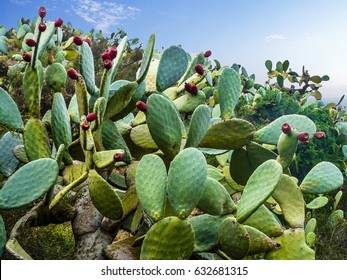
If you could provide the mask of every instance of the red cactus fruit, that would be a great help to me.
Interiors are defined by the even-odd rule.
[[[81,37],[79,36],[74,36],[73,40],[75,44],[79,46],[83,44],[83,41]]]
[[[336,106],[332,106],[331,109],[336,110],[337,109]]]
[[[97,117],[95,113],[93,112],[92,112],[88,114],[86,118],[87,121],[90,122],[94,121]]]
[[[142,101],[138,101],[136,104],[136,106],[138,109],[139,110],[143,112],[147,112],[147,104]]]
[[[48,62],[49,64],[53,64],[55,60],[55,58],[53,54],[49,54],[48,57]]]
[[[308,141],[309,139],[309,134],[306,132],[303,132],[299,133],[297,137],[299,141],[300,140],[302,142]]]
[[[63,23],[63,20],[61,18],[57,18],[59,19],[55,20],[55,27],[61,27]]]
[[[116,47],[113,46],[108,49],[111,59],[112,60],[116,58],[117,54],[117,52],[118,52]]]
[[[90,38],[86,38],[82,40],[85,42],[90,46],[91,46],[91,42],[92,43]]]
[[[110,54],[108,50],[106,50],[106,51],[102,53],[102,57],[103,61],[107,60],[111,60],[111,58]]]
[[[191,84],[189,83],[185,83],[185,90],[188,92],[192,91],[191,90]]]
[[[304,145],[307,145],[311,142],[308,140],[300,142]]]
[[[38,15],[42,18],[44,18],[46,15],[46,11],[45,7],[41,6],[38,11]]]
[[[26,39],[25,43],[30,47],[35,47],[36,45],[36,41],[33,39],[30,38]]]
[[[205,56],[206,58],[211,56],[212,53],[211,50],[207,50],[204,54],[204,58]]]
[[[142,60],[139,60],[138,63],[138,67],[141,67],[142,63]]]
[[[314,135],[315,138],[319,140],[321,140],[325,138],[326,136],[324,132],[318,131],[320,132],[315,132]]]
[[[108,60],[104,60],[104,64],[103,62],[104,67],[106,70],[110,70],[112,67],[112,61],[107,59]]]
[[[198,89],[197,85],[193,84],[191,85],[191,89],[190,93],[193,95],[197,95],[198,91]]]
[[[22,56],[24,61],[26,62],[30,62],[31,61],[31,57],[32,57],[30,53],[24,53],[26,54],[22,54],[24,55]]]
[[[45,31],[47,27],[45,23],[44,22],[40,22],[39,27],[38,28],[40,32],[44,32]]]
[[[82,130],[86,131],[87,130],[90,128],[90,123],[87,121],[83,122],[82,122],[81,126]]]
[[[339,191],[343,191],[344,189],[343,185],[342,184],[339,188]]]
[[[70,79],[77,80],[79,76],[76,70],[72,68],[70,68],[67,72],[67,74]]]
[[[202,65],[201,64],[197,64],[195,67],[196,72],[200,75],[203,75],[204,74],[204,70]]]
[[[286,123],[283,123],[282,126],[282,132],[285,134],[290,135],[291,133],[292,128],[291,128],[290,124]]]
[[[114,161],[117,162],[121,161],[123,158],[123,154],[121,153],[115,153],[113,157]]]

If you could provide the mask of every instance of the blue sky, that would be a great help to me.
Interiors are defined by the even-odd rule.
[[[210,49],[213,54],[211,58],[219,60],[223,65],[240,64],[246,67],[249,74],[256,73],[256,82],[263,83],[267,79],[264,61],[270,58],[273,62],[289,60],[291,69],[300,72],[303,65],[313,74],[321,75],[328,74],[332,80],[324,83],[321,91],[326,100],[338,101],[339,97],[347,91],[347,1],[341,0],[324,1],[320,0],[293,1],[255,0],[242,1],[238,0],[177,0],[173,1],[155,0],[100,0],[1,0],[0,7],[1,12],[0,25],[15,27],[16,21],[22,17],[31,18],[37,15],[38,8],[42,5],[47,8],[47,20],[53,20],[61,16],[65,22],[70,21],[75,28],[88,32],[91,28],[102,29],[107,35],[122,26],[130,38],[139,38],[142,43],[146,42],[151,33],[156,33],[156,48],[160,49],[179,44],[188,52],[193,54]]]

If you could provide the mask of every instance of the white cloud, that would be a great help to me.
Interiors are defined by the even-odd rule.
[[[277,34],[274,34],[267,36],[263,39],[268,42],[269,42],[277,40],[285,40],[285,37],[282,35]]]
[[[75,14],[79,16],[87,22],[93,24],[96,30],[102,30],[104,34],[112,32],[112,29],[116,29],[121,21],[132,18],[140,11],[135,7],[127,6],[113,2],[107,1],[85,0],[76,0],[73,8]]]
[[[30,0],[11,0],[12,3],[22,6],[23,5],[25,5],[33,2]]]

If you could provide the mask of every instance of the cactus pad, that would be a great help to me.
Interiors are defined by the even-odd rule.
[[[46,68],[45,73],[45,80],[48,86],[49,86],[53,88],[55,92],[59,92],[62,91],[64,85],[65,85],[67,77],[67,73],[64,67],[61,63],[53,63]]]
[[[222,71],[217,88],[219,95],[219,99],[222,119],[229,119],[233,114],[234,109],[236,106],[242,90],[240,75],[233,69],[229,67],[227,67]]]
[[[220,224],[218,234],[218,244],[219,248],[231,258],[234,259],[240,259],[244,258],[247,254],[249,250],[250,244],[250,237],[246,229],[243,225],[237,223],[236,219],[233,217],[229,217],[224,219],[222,223]]]
[[[165,206],[167,183],[167,177],[166,168],[164,163],[159,156],[151,154],[143,156],[136,170],[136,175],[135,180],[136,190],[142,206],[147,213],[156,221],[157,221],[163,218],[165,213]]]
[[[176,46],[172,46],[166,49],[165,49],[161,56],[159,64],[158,69],[156,80],[156,84],[157,90],[161,92],[175,84],[181,77],[185,72],[188,66],[188,58],[187,53],[180,47]]]
[[[304,230],[300,228],[290,229],[284,231],[283,235],[279,236],[273,240],[281,245],[280,249],[267,252],[264,259],[277,260],[315,260],[315,252],[310,248],[309,248],[305,242],[305,234]]]
[[[332,163],[323,161],[318,164],[312,168],[301,183],[300,187],[303,193],[318,194],[329,192],[334,190],[340,187],[343,183],[343,176],[340,170]]]
[[[80,49],[81,55],[79,56],[80,58],[81,75],[82,75],[85,81],[87,89],[90,94],[95,94],[97,90],[95,83],[94,64],[94,60],[91,48],[88,43],[84,42],[83,43]]]
[[[152,33],[147,43],[142,59],[141,67],[140,68],[138,77],[137,82],[139,84],[144,80],[146,76],[149,69],[150,63],[151,61],[154,48],[155,40],[155,35],[153,34]]]
[[[252,167],[250,159],[248,153],[245,149],[241,148],[242,149],[237,149],[232,152],[232,155],[230,161],[230,174],[233,180],[237,183],[241,185],[245,186],[249,178],[253,172],[254,170]]]
[[[206,105],[200,105],[193,112],[189,127],[187,139],[185,146],[185,148],[198,146],[201,140],[204,136],[209,125],[211,117],[211,113],[209,107]]]
[[[142,245],[140,257],[141,260],[180,260],[189,259],[193,251],[195,239],[193,228],[186,220],[182,220],[176,217],[167,217],[154,224],[147,233]]]
[[[205,185],[205,189],[200,200],[196,206],[205,213],[213,215],[223,215],[232,213],[237,209],[233,201],[223,185],[222,185],[217,181],[211,178],[207,177]]]
[[[280,244],[275,242],[269,237],[262,232],[253,227],[245,225],[244,227],[245,227],[249,235],[250,241],[250,245],[248,255],[251,255],[263,253],[272,250],[280,248]]]
[[[25,149],[24,145],[20,145],[22,144],[15,146],[12,151],[13,151],[13,153],[18,160],[23,163],[28,163],[29,161],[29,160],[25,151]],[[1,154],[0,157],[1,159]]]
[[[56,180],[59,170],[57,162],[52,159],[44,158],[46,159],[39,159],[31,162],[25,165],[15,172],[8,180],[0,191],[0,209],[10,209],[20,207],[32,203],[44,194],[52,187]]]
[[[281,208],[283,215],[285,219],[292,228],[304,227],[305,213],[305,202],[302,193],[300,189],[297,185],[292,178],[287,175],[283,174],[275,190],[272,194],[272,196],[278,203]]]
[[[158,147],[156,143],[154,141],[151,135],[147,124],[142,124],[133,128],[130,133],[131,140],[138,146],[142,148],[151,149],[158,149]]]
[[[12,130],[21,130],[25,127],[24,126],[20,113],[16,104],[11,97],[5,90],[0,87],[0,101],[1,99],[0,106],[0,126],[4,126],[10,128],[12,128]]]
[[[6,242],[6,230],[4,222],[2,217],[0,214],[0,258],[1,258],[3,253]]]
[[[119,149],[117,150],[110,150],[97,152],[93,154],[93,161],[96,166],[101,169],[105,168],[115,163],[114,159],[114,155],[117,153],[123,154],[124,152],[123,150]]]
[[[106,181],[93,169],[89,171],[88,183],[88,187],[91,199],[94,205],[99,212],[106,217],[115,220],[121,219],[123,215],[123,208],[121,200],[118,195],[115,189]]]
[[[228,150],[239,149],[245,145],[251,142],[255,129],[253,125],[247,121],[240,119],[233,118],[229,120],[218,122],[210,126],[207,130],[205,135],[201,141],[199,146],[217,149],[224,149]]]
[[[237,218],[238,222],[242,223],[256,211],[262,203],[266,201],[274,190],[280,179],[282,174],[282,168],[280,164],[274,160],[268,160],[258,167],[250,177],[244,189],[240,200],[238,204]]]
[[[283,232],[283,228],[276,216],[264,205],[261,205],[243,224],[251,226],[259,230],[265,234],[270,237],[276,237],[282,235]]]
[[[286,115],[278,118],[266,126],[259,130],[254,134],[254,141],[260,143],[264,143],[268,144],[277,145],[280,136],[282,132],[281,127],[283,123],[289,123],[292,127],[296,129],[297,132],[301,132],[305,131],[309,133],[311,139],[316,131],[316,127],[313,121],[306,116],[293,114],[294,115]]]
[[[29,160],[35,160],[41,158],[49,158],[51,155],[51,151],[49,138],[48,133],[44,124],[42,121],[36,118],[31,118],[26,124],[24,131],[24,143],[26,152]]]
[[[72,136],[70,126],[70,122],[68,113],[63,96],[60,92],[56,92],[54,96],[52,107],[51,124],[54,142],[57,147],[63,143],[67,148],[72,142]],[[64,155],[64,159],[70,163],[72,162],[72,159],[68,152],[66,148]]]
[[[173,101],[173,102],[181,114],[189,114],[193,112],[198,106],[204,104],[206,100],[206,96],[205,96],[204,92],[199,90],[197,94],[195,95],[188,93],[181,96]]]
[[[13,149],[18,145],[22,144],[22,138],[21,134],[8,132],[0,139],[0,173],[7,177],[13,174],[16,170],[20,162],[19,161],[15,156],[13,153]]]
[[[204,252],[213,250],[217,246],[218,240],[218,230],[221,223],[227,216],[214,216],[207,214],[203,214],[201,215],[195,216],[187,220],[192,226],[195,233],[195,241],[194,252]]]
[[[168,175],[168,198],[173,209],[178,216],[183,219],[187,217],[198,203],[203,194],[207,175],[207,166],[205,157],[200,151],[194,148],[187,148],[180,152],[171,163]]]
[[[167,155],[172,158],[179,152],[181,144],[181,137],[182,133],[181,128],[181,121],[177,111],[171,101],[164,97],[158,94],[152,94],[147,101],[147,123],[152,137],[155,142],[160,149]]]
[[[317,209],[325,206],[329,201],[329,199],[327,197],[323,196],[316,198],[306,205],[306,208],[311,209]]]

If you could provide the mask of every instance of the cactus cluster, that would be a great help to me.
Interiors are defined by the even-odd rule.
[[[114,79],[128,45],[126,36],[115,46],[109,46],[100,56],[104,68],[99,86],[95,79],[94,59],[90,39],[75,35],[62,43],[62,18],[53,22],[45,21],[46,11],[41,6],[33,33],[29,27],[22,36],[22,54],[23,94],[29,118],[22,117],[15,103],[8,92],[0,88],[0,125],[9,131],[0,138],[0,169],[4,184],[0,191],[0,210],[7,210],[35,203],[32,209],[18,223],[7,239],[4,224],[0,219],[0,254],[4,247],[17,258],[26,259],[31,258],[16,240],[24,224],[40,225],[71,220],[76,240],[75,258],[98,259],[116,255],[127,256],[131,259],[250,259],[254,258],[275,259],[314,259],[314,219],[307,220],[306,211],[324,206],[326,202],[325,194],[339,189],[343,182],[342,172],[333,163],[321,162],[310,171],[302,182],[291,176],[290,168],[299,144],[309,144],[311,139],[324,140],[326,133],[317,131],[315,123],[305,116],[296,114],[285,115],[258,129],[250,122],[236,116],[235,111],[240,98],[252,93],[255,99],[266,87],[254,87],[254,76],[248,76],[246,70],[235,65],[222,67],[218,61],[212,66],[210,49],[192,57],[180,46],[171,46],[160,52],[155,51],[155,34],[151,35],[144,49],[142,60],[135,81],[119,80]],[[289,63],[278,64],[275,71],[267,60],[269,75],[276,76],[281,89],[284,77],[294,80],[298,75],[287,71]],[[43,82],[55,91],[51,109],[41,116],[41,103]],[[67,77],[74,86],[74,94],[67,107],[62,91],[67,85]],[[46,65],[40,61],[49,50],[55,62]],[[328,78],[304,77],[303,81],[314,89],[307,81],[318,83]],[[120,228],[130,233],[128,238],[115,238]],[[335,212],[331,220],[343,219],[340,212]],[[303,198],[307,193],[315,198],[309,203]]]

